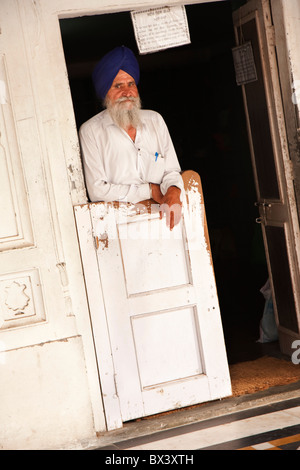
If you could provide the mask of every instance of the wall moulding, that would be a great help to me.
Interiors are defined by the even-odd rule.
[[[1,188],[0,211],[0,251],[8,250],[14,248],[21,248],[33,245],[33,240],[31,223],[26,192],[25,188],[22,164],[16,134],[16,130],[7,74],[6,59],[4,53],[0,57],[0,164],[0,182]]]
[[[0,277],[0,330],[8,329],[35,324],[45,321],[46,319],[39,272],[36,268],[21,272],[7,274]]]

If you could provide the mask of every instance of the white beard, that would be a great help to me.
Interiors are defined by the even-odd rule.
[[[105,106],[109,112],[113,120],[117,125],[125,130],[131,127],[137,128],[141,124],[140,117],[141,101],[139,97],[133,97],[125,98],[127,97],[120,98],[113,103],[109,98],[106,97],[104,103]],[[130,99],[130,103],[126,102]]]

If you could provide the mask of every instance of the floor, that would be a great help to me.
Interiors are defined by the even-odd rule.
[[[242,412],[177,429],[172,430],[149,437],[116,444],[117,449],[128,450],[222,450],[261,449],[283,449],[287,447],[294,450],[300,447],[300,398],[283,403]]]
[[[216,450],[295,450],[300,449],[300,398],[285,402],[238,413],[231,415],[177,428],[147,436],[115,443],[105,449],[109,450],[140,450],[163,451]]]
[[[108,452],[109,454],[122,455],[123,451],[134,451],[133,455],[137,455],[135,451],[150,451],[154,454],[161,451],[170,452],[175,455],[177,451],[193,452],[200,450],[300,450],[300,382],[288,386],[276,388],[247,397],[241,397],[207,405],[191,411],[189,417],[179,414],[173,416],[174,421],[169,428],[158,432],[160,422],[161,427],[166,426],[168,416],[158,418],[157,428],[154,427],[143,433],[142,425],[147,426],[147,422],[142,420],[140,430],[137,430],[136,436],[131,438],[130,433],[126,439],[126,434],[115,435],[111,442],[96,449]],[[183,409],[182,413],[189,413]]]

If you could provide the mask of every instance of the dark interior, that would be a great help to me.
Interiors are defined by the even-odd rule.
[[[264,308],[265,300],[260,290],[268,278],[268,274],[260,224],[255,223],[259,213],[254,205],[256,199],[254,181],[248,142],[241,88],[236,83],[231,48],[235,46],[232,19],[232,8],[240,2],[221,1],[217,2],[187,5],[186,9],[191,39],[191,44],[151,54],[139,56],[131,20],[130,12],[126,12],[61,20],[61,31],[77,126],[102,110],[94,92],[91,79],[92,68],[103,55],[117,45],[125,45],[131,48],[138,57],[141,70],[139,89],[144,108],[154,109],[162,114],[169,128],[178,156],[182,170],[193,169],[201,175],[219,299],[229,363],[254,359],[264,354],[265,348],[273,346],[257,343],[260,322]]]

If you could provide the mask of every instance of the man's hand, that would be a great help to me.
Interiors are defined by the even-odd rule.
[[[162,219],[163,215],[166,215],[166,221],[167,225],[171,230],[180,222],[182,209],[182,205],[180,197],[181,190],[174,186],[169,187],[166,194],[163,196],[160,190],[160,186],[156,184],[151,184],[152,194],[153,199],[160,204],[160,219]]]
[[[149,183],[151,184],[152,198],[152,199],[160,204],[162,203],[163,198],[163,194],[161,193],[160,186],[159,184]]]

